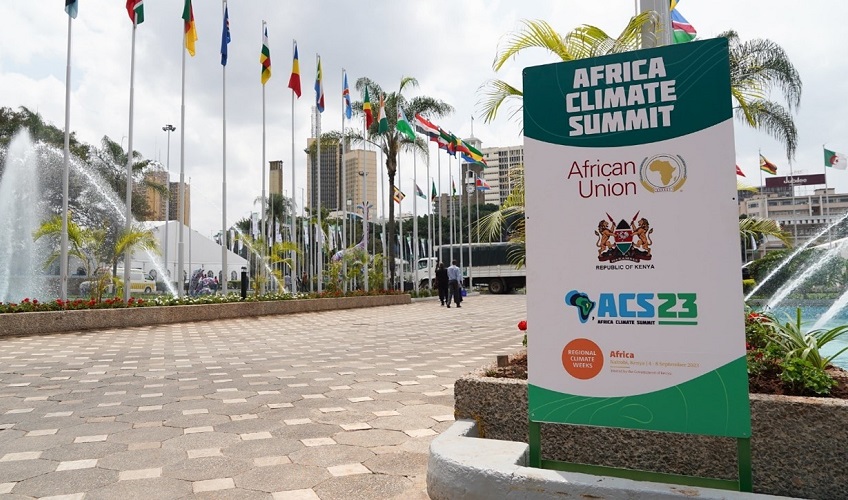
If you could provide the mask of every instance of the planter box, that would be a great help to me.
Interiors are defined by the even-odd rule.
[[[405,304],[409,304],[411,300],[409,295],[376,295],[372,296],[252,302],[239,302],[176,306],[163,306],[84,310],[0,314],[0,336],[38,334],[99,329],[120,328],[185,322],[324,311]]]
[[[838,399],[777,396],[752,394],[750,398],[752,417],[752,466],[755,492],[809,498],[848,498],[848,401]],[[542,457],[549,459],[663,472],[731,479],[737,478],[735,439],[597,427],[542,424]],[[455,384],[455,418],[470,418],[476,421],[482,437],[528,443],[527,383],[523,380],[489,378],[477,373],[458,379]]]

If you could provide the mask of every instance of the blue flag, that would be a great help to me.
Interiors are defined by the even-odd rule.
[[[228,12],[228,8],[225,4],[225,11],[224,15],[222,31],[221,54],[221,64],[226,67],[228,56],[228,45],[231,40],[229,25]]]
[[[343,91],[344,109],[345,116],[348,120],[352,118],[352,110],[350,96],[350,92],[348,84],[347,74],[345,70],[344,75]]]

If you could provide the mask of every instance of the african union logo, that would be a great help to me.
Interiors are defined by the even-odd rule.
[[[686,181],[686,164],[682,157],[678,155],[659,154],[644,159],[640,167],[640,182],[647,190],[654,193],[661,192],[671,192],[679,190]]]
[[[598,249],[598,260],[602,262],[617,262],[623,260],[638,262],[652,259],[651,251],[653,227],[651,228],[648,219],[640,216],[638,211],[629,223],[623,218],[616,224],[613,218],[607,213],[608,220],[601,219],[594,233],[598,238],[596,245]]]

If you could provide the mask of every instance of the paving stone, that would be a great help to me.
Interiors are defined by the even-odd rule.
[[[422,470],[426,471],[429,454],[423,453],[397,452],[399,453],[389,453],[377,455],[363,462],[363,465],[375,473],[404,476],[412,476],[416,474],[420,474]]]
[[[47,460],[40,459],[36,460],[31,460],[8,462],[3,462],[0,466],[0,482],[5,483],[21,481],[33,477],[55,471],[59,462]]]
[[[112,454],[122,452],[127,450],[127,445],[118,443],[100,442],[95,442],[91,443],[85,443],[64,445],[59,447],[52,448],[43,452],[42,458],[49,460],[61,461],[65,461],[95,458],[102,458]]]
[[[193,482],[193,492],[198,493],[223,490],[231,489],[235,488],[235,484],[233,478],[218,478],[214,479],[197,481]]]
[[[15,493],[37,497],[74,494],[91,490],[105,486],[118,481],[118,472],[97,468],[54,472],[41,475],[24,480],[18,483],[15,488]]]
[[[321,467],[328,467],[356,462],[361,463],[376,456],[368,449],[356,446],[340,445],[334,446],[328,446],[306,447],[288,455],[293,463]]]
[[[331,477],[326,468],[309,466],[292,463],[275,466],[253,468],[235,478],[236,485],[240,487],[258,490],[270,493],[283,491],[313,488],[325,480]]]
[[[192,481],[200,481],[219,478],[229,477],[233,477],[243,472],[251,467],[252,463],[247,462],[226,457],[204,457],[180,462],[163,467],[163,476]]]
[[[367,421],[372,427],[377,429],[400,430],[428,428],[436,424],[432,418],[426,417],[420,417],[397,415],[399,416],[380,417]]]
[[[123,443],[127,444],[131,443],[157,441],[165,441],[183,434],[182,430],[176,428],[159,426],[157,427],[146,427],[131,429],[110,435],[108,441],[116,443]]]
[[[165,465],[177,463],[186,459],[186,455],[182,450],[172,449],[165,449],[161,448],[156,448],[135,450],[112,454],[99,460],[98,465],[99,467],[121,471],[147,469],[161,467]]]
[[[163,477],[152,479],[142,479],[127,481],[120,481],[107,486],[91,490],[86,493],[85,500],[144,499],[168,500],[182,498],[192,494],[192,482]]]
[[[354,431],[344,431],[333,435],[333,438],[340,444],[365,447],[384,446],[391,446],[401,444],[410,438],[402,432],[389,430],[375,429],[370,430]]]
[[[224,448],[233,444],[241,441],[238,435],[229,433],[205,432],[180,436],[167,440],[162,443],[163,448],[175,448],[184,450],[191,449],[214,448]]]
[[[313,489],[299,489],[297,490],[292,490],[280,492],[276,492],[272,495],[274,500],[320,500],[320,499]]]
[[[322,500],[361,500],[384,499],[400,494],[412,487],[412,482],[405,477],[370,474],[366,475],[361,474],[341,477],[333,477],[316,486],[314,490]]]
[[[287,455],[303,448],[304,446],[299,440],[276,438],[259,440],[238,442],[223,449],[222,453],[226,456],[243,460],[252,460],[255,458],[264,456]]]

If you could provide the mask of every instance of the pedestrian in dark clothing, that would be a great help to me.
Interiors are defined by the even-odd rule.
[[[447,270],[450,290],[447,307],[450,308],[451,297],[455,303],[457,308],[461,307],[462,298],[461,294],[462,272],[457,265],[457,261],[453,260],[451,265]]]
[[[443,263],[439,262],[436,272],[436,281],[438,289],[440,301],[443,307],[449,300],[448,294],[449,292],[449,285],[448,272]]]

